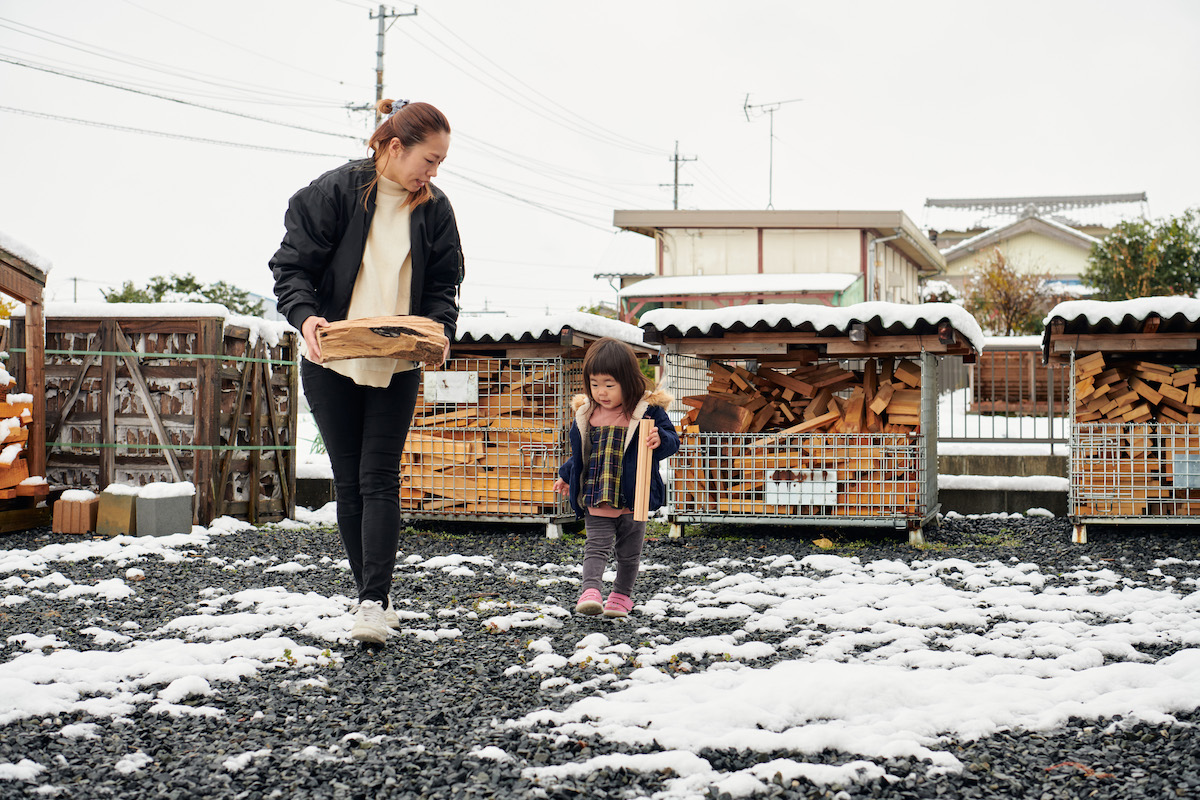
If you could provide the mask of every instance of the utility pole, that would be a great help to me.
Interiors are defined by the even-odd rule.
[[[769,192],[767,209],[773,209],[773,144],[774,140],[773,129],[774,112],[782,105],[801,101],[803,99],[795,99],[755,105],[749,104],[749,94],[747,94],[744,104],[744,111],[746,115],[747,121],[751,121],[750,113],[752,108],[769,115]]]
[[[674,189],[674,203],[673,208],[678,211],[679,205],[679,189],[681,185],[685,187],[692,187],[692,184],[679,184],[679,166],[681,162],[694,161],[698,160],[697,157],[682,157],[679,155],[678,142],[676,139],[674,156],[670,160],[674,161],[674,180],[673,184],[661,184],[658,186],[665,188],[673,185]]]
[[[414,6],[413,12],[397,13],[394,9],[388,10],[381,4],[378,8],[378,13],[369,10],[369,19],[378,19],[376,60],[376,94],[375,125],[376,129],[383,118],[377,107],[379,101],[383,99],[383,86],[385,39],[385,35],[390,26],[385,21],[408,16],[417,16],[418,8]],[[350,110],[355,111],[367,110],[366,106],[347,106]]]

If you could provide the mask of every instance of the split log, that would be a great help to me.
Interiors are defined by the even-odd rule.
[[[386,316],[334,322],[317,331],[323,361],[328,362],[343,359],[369,357],[404,359],[432,364],[441,363],[447,342],[442,324],[425,317],[415,316]]]

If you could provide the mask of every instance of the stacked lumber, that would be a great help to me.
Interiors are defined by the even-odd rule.
[[[43,476],[31,476],[26,458],[26,447],[29,437],[29,426],[33,424],[33,395],[13,393],[15,381],[6,370],[0,367],[0,501],[8,501],[20,498],[32,498],[36,501],[47,498],[50,487]]]
[[[679,401],[690,408],[681,421],[682,427],[696,426],[700,432],[749,433],[778,431],[782,434],[817,432],[852,433],[911,433],[920,431],[921,393],[921,367],[911,360],[867,359],[862,370],[846,370],[838,362],[802,363],[808,360],[765,362],[756,372],[714,361],[709,363],[707,394],[683,397]]]
[[[419,397],[401,466],[401,508],[410,511],[452,514],[522,516],[542,516],[558,512],[559,496],[552,490],[557,470],[564,458],[563,431],[569,423],[567,405],[571,392],[561,396],[569,376],[553,361],[482,357],[452,359],[440,372],[462,373],[473,381],[470,399],[464,402],[437,402],[437,398]]]
[[[917,435],[920,430],[921,370],[916,362],[887,358],[866,360],[860,370],[845,369],[836,361],[820,363],[803,357],[794,361],[765,362],[754,372],[735,365],[709,362],[707,394],[680,398],[690,408],[681,421],[685,444],[673,460],[676,507],[685,514],[739,515],[905,517],[919,514],[922,470]],[[752,435],[706,437],[712,433]]]
[[[1099,352],[1075,360],[1076,397],[1075,422],[1081,424],[1074,434],[1072,474],[1076,497],[1072,513],[1081,516],[1200,516],[1200,432],[1195,423],[1200,422],[1200,388],[1195,367],[1173,367],[1146,361],[1109,362]]]
[[[1076,399],[1075,423],[1119,421],[1137,423],[1153,421],[1184,423],[1200,423],[1200,383],[1196,367],[1174,367],[1143,360],[1107,364],[1103,352],[1097,352],[1075,360]]]

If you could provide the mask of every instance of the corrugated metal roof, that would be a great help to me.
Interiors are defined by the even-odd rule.
[[[1155,333],[1200,333],[1200,299],[1185,297],[1149,297],[1120,301],[1103,301],[1083,300],[1062,302],[1049,311],[1044,320],[1043,351],[1049,358],[1052,337],[1103,334],[1134,334],[1143,332],[1150,317],[1158,317]],[[1056,320],[1062,323],[1062,333],[1054,333]]]
[[[937,335],[939,323],[947,321],[966,338],[976,353],[983,349],[984,337],[976,320],[960,306],[950,303],[905,304],[881,302],[866,302],[839,308],[801,304],[771,304],[738,306],[712,310],[656,309],[642,316],[642,325],[648,342],[655,343],[665,338],[718,337],[728,333],[767,333],[811,332],[821,336],[847,335],[853,323],[862,323],[870,335]]]
[[[565,328],[592,338],[612,337],[635,346],[643,346],[643,333],[640,328],[620,321],[583,312],[568,312],[559,314],[513,317],[460,317],[455,340],[456,344],[559,344],[562,332]]]

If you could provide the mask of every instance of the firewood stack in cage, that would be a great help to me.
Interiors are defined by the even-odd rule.
[[[48,496],[49,486],[44,476],[30,474],[26,448],[28,443],[30,426],[34,424],[33,409],[33,395],[13,392],[16,380],[5,370],[0,367],[0,501],[14,501],[20,498],[32,498],[35,502]]]

